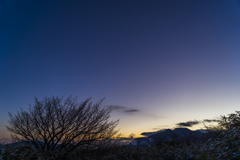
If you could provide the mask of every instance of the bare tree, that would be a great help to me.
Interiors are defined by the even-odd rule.
[[[16,115],[9,114],[10,118],[9,122],[9,126],[6,126],[11,133],[12,139],[13,139],[19,142],[25,142],[31,145],[41,154],[43,159],[53,155],[52,153],[62,153],[61,159],[63,159],[76,149],[82,147],[98,147],[98,145],[103,145],[103,142],[107,142],[116,135],[118,131],[114,130],[118,123],[118,121],[109,121],[111,108],[100,108],[103,99],[97,103],[93,105],[89,98],[83,102],[79,103],[76,98],[69,97],[65,99],[52,96],[54,97],[46,98],[42,102],[35,98],[35,103],[33,107],[30,106],[28,111],[18,111]]]

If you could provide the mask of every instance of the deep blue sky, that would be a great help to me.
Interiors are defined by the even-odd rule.
[[[131,1],[127,0],[109,1],[67,1],[63,2],[48,0],[37,1],[33,0],[1,0],[0,5],[0,130],[0,137],[9,137],[5,127],[7,125],[8,111],[14,113],[21,108],[26,109],[34,102],[34,97],[42,98],[48,96],[78,96],[80,102],[90,97],[95,101],[106,98],[102,106],[111,105],[121,106],[112,113],[112,119],[120,119],[119,129],[124,134],[134,133],[138,134],[164,126],[173,127],[176,123],[195,119],[199,120],[233,112],[240,108],[240,0],[227,0],[223,1],[215,0],[175,0]]]

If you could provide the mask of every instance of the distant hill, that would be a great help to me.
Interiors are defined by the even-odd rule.
[[[155,143],[171,141],[172,140],[187,143],[192,142],[196,142],[205,141],[208,139],[206,135],[207,135],[207,131],[197,130],[198,131],[193,131],[187,128],[175,128],[174,130],[168,129],[162,130],[154,133],[146,134],[148,136],[140,138],[136,138],[130,143],[131,145],[140,146],[150,146],[151,143]]]

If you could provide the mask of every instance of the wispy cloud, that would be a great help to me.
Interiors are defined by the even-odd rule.
[[[130,113],[139,112],[139,110],[135,109],[127,109],[129,110],[124,110],[124,112]]]
[[[113,112],[114,111],[120,112],[127,115],[141,115],[146,117],[147,116],[149,118],[158,118],[160,117],[146,112],[145,111],[134,108],[127,107],[123,106],[113,105],[109,105],[104,107],[108,107],[112,108]]]
[[[219,120],[215,119],[204,119],[203,122],[209,122],[207,123],[215,122],[219,122]]]
[[[110,108],[114,111],[125,113],[130,113],[139,112],[139,110],[137,109],[127,107],[123,106],[113,105],[108,105],[110,106],[106,106],[104,107],[109,107]]]
[[[208,123],[215,122],[219,122],[219,120],[217,119],[205,119],[201,121],[194,120],[194,121],[181,122],[176,124],[177,126],[182,127],[191,127],[198,124],[207,122]]]
[[[112,108],[112,110],[118,110],[116,111],[121,110],[125,110],[126,108],[126,107],[115,105],[108,105],[110,106],[106,106],[104,107]]]
[[[176,125],[180,127],[191,127],[200,123],[201,122],[196,120],[194,121],[190,121],[177,123]]]
[[[134,113],[140,112],[140,110],[136,109],[123,106],[113,105],[110,105],[105,107],[109,107],[112,108],[113,111],[116,111],[121,112],[127,114],[131,113],[130,114],[132,115]]]

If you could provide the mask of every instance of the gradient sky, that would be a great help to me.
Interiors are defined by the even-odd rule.
[[[174,127],[177,123],[193,120],[213,119],[215,117],[228,114],[240,109],[240,0],[151,0],[140,0],[136,1],[122,0],[94,0],[64,1],[42,0],[1,0],[0,5],[0,138],[8,138],[10,134],[5,127],[8,123],[8,112],[14,113],[21,108],[28,109],[29,105],[34,103],[34,97],[41,99],[54,95],[67,97],[71,95],[79,97],[79,101],[83,101],[90,97],[95,103],[102,98],[106,98],[102,105],[107,106],[112,105],[116,108],[111,114],[111,119],[121,119],[118,128],[126,137],[131,133],[138,135],[143,132],[148,132],[167,127]]]

